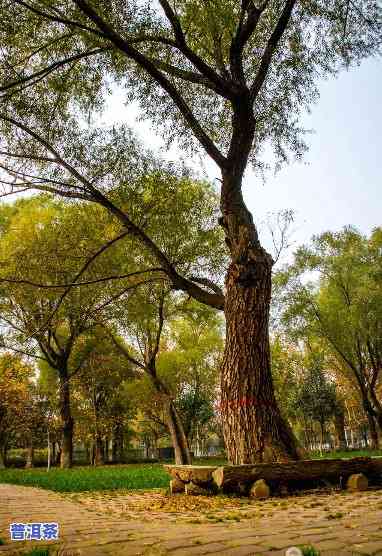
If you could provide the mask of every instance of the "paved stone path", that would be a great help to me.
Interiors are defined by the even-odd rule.
[[[104,494],[64,495],[34,488],[0,484],[0,536],[5,543],[0,549],[0,556],[26,553],[34,546],[46,546],[46,542],[11,542],[9,536],[9,523],[14,522],[58,522],[60,526],[60,543],[51,548],[61,556],[197,556],[206,555],[233,556],[274,556],[285,555],[286,548],[297,545],[313,545],[323,556],[382,555],[382,489],[352,494],[345,492],[316,494],[281,498],[272,498],[265,501],[232,500],[229,508],[224,500],[224,508],[210,509],[208,499],[188,497],[185,511],[177,513],[171,505],[167,508],[168,500],[161,492],[128,495],[109,492]]]

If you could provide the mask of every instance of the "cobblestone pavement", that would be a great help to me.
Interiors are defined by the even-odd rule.
[[[353,493],[343,492],[323,493],[255,501],[235,499],[216,506],[207,499],[203,502],[202,497],[189,497],[184,502],[178,497],[178,512],[163,493],[127,494],[116,493],[64,495],[35,488],[0,484],[0,538],[6,543],[0,546],[0,556],[7,555],[25,554],[35,546],[46,547],[46,541],[9,541],[9,526],[10,522],[58,522],[60,527],[60,543],[52,547],[52,551],[64,556],[139,556],[193,556],[204,555],[235,556],[283,556],[288,547],[299,545],[313,545],[323,556],[382,555],[382,490]]]

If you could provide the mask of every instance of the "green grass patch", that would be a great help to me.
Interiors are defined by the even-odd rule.
[[[322,453],[318,451],[310,453],[306,458],[319,459],[337,459],[339,458],[348,459],[356,457],[375,457],[377,456],[382,457],[382,450],[351,450],[347,451],[342,451],[324,452]]]
[[[33,548],[32,550],[25,554],[25,556],[49,556],[49,549],[43,548]]]
[[[299,546],[299,547],[303,555],[304,556],[320,556],[320,552],[312,546],[310,545],[308,546]]]
[[[138,464],[110,465],[100,467],[80,466],[69,469],[52,468],[48,473],[44,468],[25,469],[9,468],[0,470],[0,483],[7,483],[28,486],[33,486],[60,492],[74,492],[116,490],[147,490],[157,488],[169,488],[170,477],[164,469],[162,463],[140,463]],[[323,454],[323,458],[348,458],[360,456],[382,455],[382,451],[361,451],[335,452]],[[201,458],[193,460],[195,465],[223,465],[227,463],[223,458]],[[321,454],[313,454],[307,457],[320,458]]]
[[[0,545],[4,545],[5,543],[5,542],[1,537],[0,539]]]
[[[32,486],[60,492],[79,492],[123,489],[130,490],[142,490],[156,488],[168,488],[170,478],[161,464],[129,464],[127,465],[92,467],[80,467],[69,469],[52,469],[48,472],[43,469],[10,469],[0,470],[0,482],[28,486]]]

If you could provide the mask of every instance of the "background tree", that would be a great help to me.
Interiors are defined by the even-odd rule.
[[[26,411],[28,405],[30,390],[30,382],[33,375],[33,371],[31,367],[25,364],[19,356],[9,353],[4,353],[0,355],[0,469],[6,466],[6,454],[12,437],[23,428]]]
[[[59,379],[59,403],[62,428],[61,464],[65,468],[72,464],[73,422],[70,398],[70,379],[80,369],[82,362],[75,367],[70,363],[73,350],[80,336],[93,327],[103,308],[124,294],[125,290],[135,286],[112,282],[107,284],[98,280],[97,271],[106,267],[109,260],[106,255],[89,268],[89,244],[92,237],[91,260],[101,253],[90,224],[98,215],[88,210],[87,217],[82,218],[76,207],[67,207],[43,197],[21,201],[2,238],[0,252],[2,271],[9,278],[2,278],[0,306],[1,310],[0,319],[7,330],[7,335],[2,337],[2,348],[15,350],[35,359],[44,360],[57,372]],[[75,287],[69,288],[65,285],[80,278],[92,284],[83,288],[79,282]],[[41,288],[41,271],[43,267],[47,288]],[[103,229],[104,234],[113,234],[114,230]]]
[[[283,297],[284,309],[283,319],[289,332],[296,338],[320,342],[323,350],[331,353],[333,363],[338,373],[342,374],[347,380],[351,380],[358,390],[368,419],[373,448],[378,447],[377,422],[381,428],[382,407],[381,401],[377,394],[381,379],[382,361],[382,343],[381,316],[382,312],[381,265],[382,260],[380,255],[382,232],[376,228],[369,238],[363,236],[356,230],[350,227],[338,233],[328,232],[313,238],[311,246],[300,248],[296,253],[294,262],[280,279],[286,284]],[[307,280],[312,274],[319,277],[317,281]]]
[[[108,446],[117,425],[125,425],[127,418],[131,416],[131,410],[128,398],[125,394],[124,383],[132,374],[131,366],[121,354],[103,328],[95,327],[88,335],[83,335],[77,345],[73,360],[75,366],[81,364],[81,369],[74,379],[73,387],[80,399],[79,404],[82,409],[83,419],[86,423],[87,431],[91,431],[93,436],[94,456],[94,465],[102,465],[106,459],[105,446]]]
[[[305,418],[316,422],[320,425],[321,439],[321,450],[324,450],[326,432],[325,427],[329,420],[335,415],[337,408],[337,401],[335,384],[329,381],[324,373],[322,358],[316,355],[310,355],[307,359],[307,370],[296,396],[295,401],[295,411],[301,411]]]

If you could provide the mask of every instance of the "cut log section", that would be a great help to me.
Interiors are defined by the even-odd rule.
[[[186,484],[193,482],[192,483],[203,488],[216,488],[213,479],[213,472],[219,468],[216,466],[204,466],[182,465],[164,465],[164,469],[170,474],[173,479],[180,481]]]
[[[382,459],[378,458],[362,457],[361,458],[343,459],[308,460],[281,463],[277,462],[264,464],[254,464],[227,466],[218,467],[212,474],[214,481],[218,488],[228,491],[237,491],[239,487],[246,483],[248,487],[259,479],[263,479],[273,487],[282,484],[301,484],[316,483],[323,480],[331,480],[344,485],[349,476],[362,473],[368,478],[370,483],[381,484],[382,480]]]

